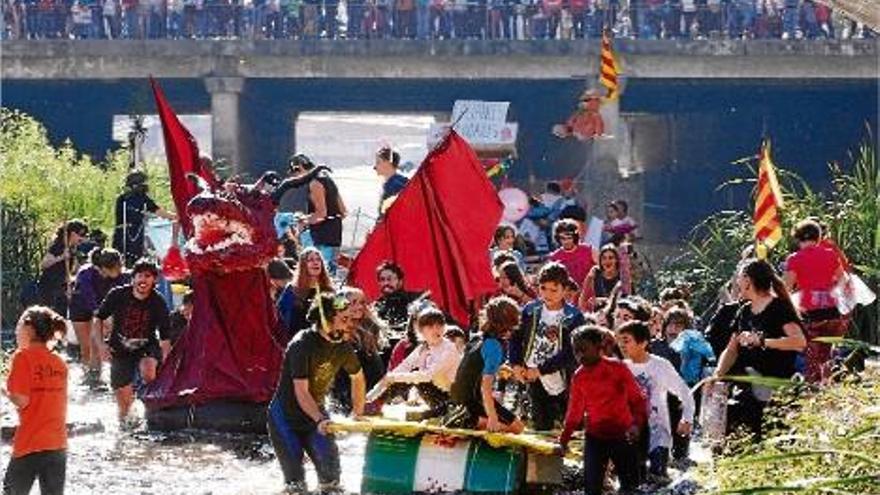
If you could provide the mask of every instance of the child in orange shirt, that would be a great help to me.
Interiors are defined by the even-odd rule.
[[[24,311],[16,327],[17,350],[12,357],[10,372],[4,393],[17,408],[20,420],[14,439],[12,458],[7,467],[3,482],[3,493],[10,495],[25,495],[29,493],[35,480],[39,478],[40,492],[44,495],[63,494],[65,479],[67,439],[66,420],[67,394],[67,365],[47,347],[47,342],[65,332],[65,320],[51,309],[41,306],[32,306]]]

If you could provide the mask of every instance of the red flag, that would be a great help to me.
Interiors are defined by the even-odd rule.
[[[180,121],[168,103],[161,89],[156,81],[150,76],[150,81],[153,91],[159,116],[162,126],[172,194],[176,209],[179,222],[186,236],[190,236],[192,232],[192,225],[186,214],[186,207],[188,203],[198,192],[194,184],[186,178],[186,173],[194,173],[202,177],[210,184],[215,185],[217,180],[212,171],[202,167],[199,158],[198,146],[193,136]]]
[[[470,146],[453,131],[449,136],[426,157],[419,169],[370,235],[351,267],[349,281],[362,289],[373,299],[379,295],[375,269],[383,260],[390,260],[399,264],[405,273],[406,290],[430,290],[432,300],[459,322],[468,323],[470,304],[484,295],[495,292],[496,286],[491,272],[488,252],[494,231],[500,220],[503,207],[493,186]]]

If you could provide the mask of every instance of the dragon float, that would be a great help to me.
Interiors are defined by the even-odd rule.
[[[193,228],[184,248],[184,256],[190,272],[194,294],[193,313],[188,327],[170,352],[155,381],[150,384],[144,395],[148,428],[163,430],[193,428],[232,431],[265,431],[265,409],[277,385],[284,343],[270,295],[265,265],[277,254],[276,233],[273,222],[277,206],[271,195],[254,186],[204,180],[190,175],[199,192],[188,203],[185,213]],[[294,180],[288,186],[296,187],[306,183],[324,168],[320,168]]]

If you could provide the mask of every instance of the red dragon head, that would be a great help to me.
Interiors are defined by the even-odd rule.
[[[256,188],[235,184],[228,184],[222,189],[212,189],[203,182],[199,185],[202,191],[190,201],[187,207],[187,215],[192,219],[193,233],[185,247],[185,256],[191,270],[197,273],[213,272],[222,274],[265,266],[277,253],[277,240],[273,221],[276,208],[270,195]]]

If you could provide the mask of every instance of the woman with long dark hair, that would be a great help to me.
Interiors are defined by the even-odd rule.
[[[301,253],[295,270],[293,286],[294,297],[290,333],[294,336],[298,331],[310,327],[305,317],[318,289],[323,293],[332,293],[334,290],[325,261],[320,251],[314,247],[307,247]]]
[[[763,260],[749,259],[742,264],[736,281],[741,299],[746,301],[739,310],[734,323],[734,332],[720,358],[715,374],[716,378],[724,376],[731,370],[739,373],[789,379],[795,374],[795,361],[798,353],[805,349],[806,343],[801,323],[784,283],[770,264]],[[764,407],[769,399],[769,392],[761,387],[751,386],[740,395],[738,405],[729,410],[729,425],[743,424],[756,433],[760,433]]]
[[[535,299],[536,295],[534,291],[527,283],[524,275],[515,261],[509,261],[502,264],[497,270],[497,274],[496,278],[500,291],[501,295],[505,295],[515,300],[518,304],[523,305]]]
[[[365,294],[361,289],[353,287],[343,287],[338,293],[339,297],[345,298],[348,303],[348,325],[345,332],[344,340],[354,347],[364,375],[367,391],[380,382],[385,373],[385,367],[381,353],[380,340],[383,336],[384,328],[375,314],[369,306]],[[337,374],[332,391],[332,398],[345,413],[351,410],[351,382],[349,376],[341,371]]]
[[[599,250],[599,264],[591,269],[582,284],[582,291],[578,301],[579,308],[584,311],[593,311],[596,306],[596,298],[609,298],[616,284],[621,283],[620,296],[631,295],[631,282],[629,258],[625,251],[612,244],[606,244]]]
[[[51,308],[62,316],[66,316],[69,302],[69,293],[71,277],[76,270],[76,251],[78,246],[88,234],[89,228],[83,220],[73,219],[62,224],[56,231],[47,253],[40,262],[41,271],[38,281],[38,295],[40,303]]]
[[[368,303],[365,293],[361,289],[353,287],[345,287],[339,293],[349,301],[350,326],[349,331],[351,339],[355,344],[364,372],[368,388],[374,386],[382,377],[385,373],[384,363],[380,354],[386,343],[386,334],[387,330]]]

